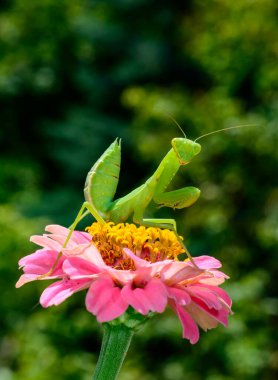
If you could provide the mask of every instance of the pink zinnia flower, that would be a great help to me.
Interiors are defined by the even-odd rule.
[[[203,330],[214,328],[219,323],[228,326],[228,316],[231,311],[231,300],[225,291],[218,287],[227,277],[223,272],[219,271],[221,264],[218,260],[208,256],[194,258],[195,267],[190,261],[178,261],[178,255],[184,251],[176,236],[172,231],[155,228],[136,227],[132,224],[120,224],[106,223],[102,225],[95,223],[88,229],[90,234],[74,231],[65,249],[63,245],[69,230],[59,226],[48,226],[46,230],[52,234],[39,237],[33,237],[31,240],[44,248],[20,260],[19,264],[24,268],[24,273],[18,282],[17,287],[36,279],[60,279],[45,289],[40,299],[40,303],[45,307],[59,304],[75,292],[87,288],[86,303],[87,310],[96,316],[99,323],[108,322],[124,314],[129,306],[144,316],[151,312],[162,313],[168,304],[179,317],[183,328],[183,337],[189,339],[191,343],[196,343],[199,338],[198,324]],[[51,271],[58,257],[58,261]]]

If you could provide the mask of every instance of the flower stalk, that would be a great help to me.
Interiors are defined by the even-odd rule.
[[[118,375],[124,360],[130,344],[134,331],[133,329],[129,328],[122,324],[113,325],[108,323],[103,324],[104,329],[104,333],[102,343],[100,355],[97,364],[93,378],[93,380],[115,380]]]

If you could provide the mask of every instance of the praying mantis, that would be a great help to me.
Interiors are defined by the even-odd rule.
[[[167,228],[176,231],[176,224],[174,219],[144,219],[144,212],[152,200],[161,207],[168,207],[180,209],[190,206],[197,201],[200,195],[200,189],[193,187],[186,187],[172,191],[166,191],[180,167],[190,163],[193,158],[201,152],[201,145],[195,142],[201,138],[208,135],[231,129],[244,127],[249,125],[240,125],[222,129],[208,133],[199,137],[194,141],[190,140],[185,137],[172,139],[171,143],[172,147],[163,159],[154,173],[145,183],[119,199],[113,200],[115,195],[119,179],[121,160],[121,140],[117,138],[108,148],[96,162],[87,175],[84,190],[85,201],[82,206],[75,220],[70,229],[72,231],[83,217],[91,213],[99,223],[105,223],[105,221],[110,221],[116,223],[125,222],[131,217],[134,222],[141,225]]]
[[[144,219],[144,212],[149,204],[152,200],[161,207],[182,208],[191,206],[198,198],[200,194],[200,190],[194,187],[186,187],[176,190],[167,192],[165,191],[180,167],[189,163],[201,150],[201,145],[185,138],[174,138],[172,141],[172,147],[163,159],[155,172],[145,183],[119,199],[113,200],[116,190],[119,178],[121,158],[121,142],[117,139],[113,142],[93,166],[89,172],[86,179],[84,191],[85,200],[71,228],[75,228],[78,222],[90,212],[98,222],[113,221],[115,224],[126,221],[131,215],[133,222],[147,226],[154,226],[176,230],[175,219]]]
[[[168,207],[180,209],[190,206],[197,201],[200,195],[200,189],[191,186],[171,191],[166,191],[180,167],[190,163],[194,157],[200,153],[201,149],[201,145],[195,141],[205,136],[230,129],[248,126],[251,125],[242,125],[222,129],[208,133],[199,137],[194,141],[190,140],[185,137],[172,139],[171,143],[172,147],[162,160],[154,174],[143,184],[121,198],[114,200],[119,179],[121,160],[121,140],[117,138],[106,150],[96,162],[88,173],[86,179],[84,190],[85,201],[82,205],[73,223],[69,229],[69,233],[62,248],[65,248],[71,236],[77,225],[86,215],[91,214],[99,223],[103,224],[107,221],[117,223],[124,222],[131,218],[137,224],[171,229],[176,235],[188,257],[195,267],[195,263],[187,249],[177,234],[176,223],[174,219],[144,219],[144,212],[152,200],[161,207]],[[52,273],[62,254],[60,252],[51,270],[44,277]]]

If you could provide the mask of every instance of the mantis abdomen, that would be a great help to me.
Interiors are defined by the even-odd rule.
[[[97,161],[88,173],[85,184],[84,191],[85,200],[97,210],[102,217],[106,219],[107,210],[110,208],[116,191],[119,178],[121,159],[121,151],[120,140],[116,139]]]

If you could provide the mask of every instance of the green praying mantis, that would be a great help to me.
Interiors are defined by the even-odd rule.
[[[172,148],[163,159],[155,172],[145,183],[119,199],[113,200],[117,187],[119,179],[121,156],[121,149],[120,140],[116,139],[96,162],[89,172],[86,179],[84,191],[85,201],[82,206],[77,217],[72,226],[74,228],[81,218],[91,213],[99,223],[103,223],[106,221],[111,221],[115,223],[125,222],[131,216],[134,223],[149,226],[155,226],[165,228],[170,228],[176,230],[176,225],[174,219],[144,219],[144,212],[149,204],[152,200],[161,207],[165,206],[173,208],[179,208],[188,207],[194,203],[198,198],[200,194],[200,190],[194,187],[186,187],[177,190],[166,192],[167,188],[180,167],[190,162],[201,150],[201,146],[194,142],[185,138],[174,138],[172,141]]]
[[[114,200],[119,179],[121,160],[121,141],[117,138],[108,148],[96,162],[87,175],[84,190],[85,201],[82,206],[75,220],[70,229],[72,231],[83,217],[91,213],[99,223],[104,223],[108,221],[114,222],[115,224],[127,221],[131,216],[134,223],[147,226],[153,226],[170,229],[176,231],[176,224],[174,219],[144,219],[144,212],[152,200],[161,207],[168,207],[180,209],[190,206],[197,201],[200,195],[200,189],[193,187],[186,187],[172,191],[166,191],[180,167],[190,163],[194,157],[200,153],[202,146],[195,141],[205,136],[225,130],[243,127],[248,125],[240,125],[214,131],[201,136],[194,141],[186,138],[174,138],[171,142],[172,147],[163,159],[154,173],[145,183],[119,199]]]
[[[200,197],[200,189],[193,187],[186,187],[171,191],[166,191],[169,185],[178,171],[180,167],[190,163],[194,157],[200,153],[201,149],[201,145],[195,142],[205,136],[230,129],[242,127],[251,125],[241,125],[222,129],[208,133],[199,137],[194,141],[186,138],[174,138],[171,142],[172,147],[162,160],[154,174],[143,184],[121,198],[114,200],[119,179],[121,160],[121,140],[117,138],[107,149],[96,162],[87,175],[84,190],[85,201],[69,229],[69,233],[63,247],[65,247],[77,225],[86,215],[91,214],[98,222],[103,224],[108,221],[116,223],[125,222],[131,217],[134,223],[147,226],[152,226],[171,229],[176,234],[188,257],[195,266],[194,260],[177,234],[176,223],[174,219],[144,219],[144,212],[152,200],[161,207],[163,206],[180,209],[191,206]],[[52,273],[56,265],[62,254],[60,252],[51,270],[46,274],[43,277]]]

